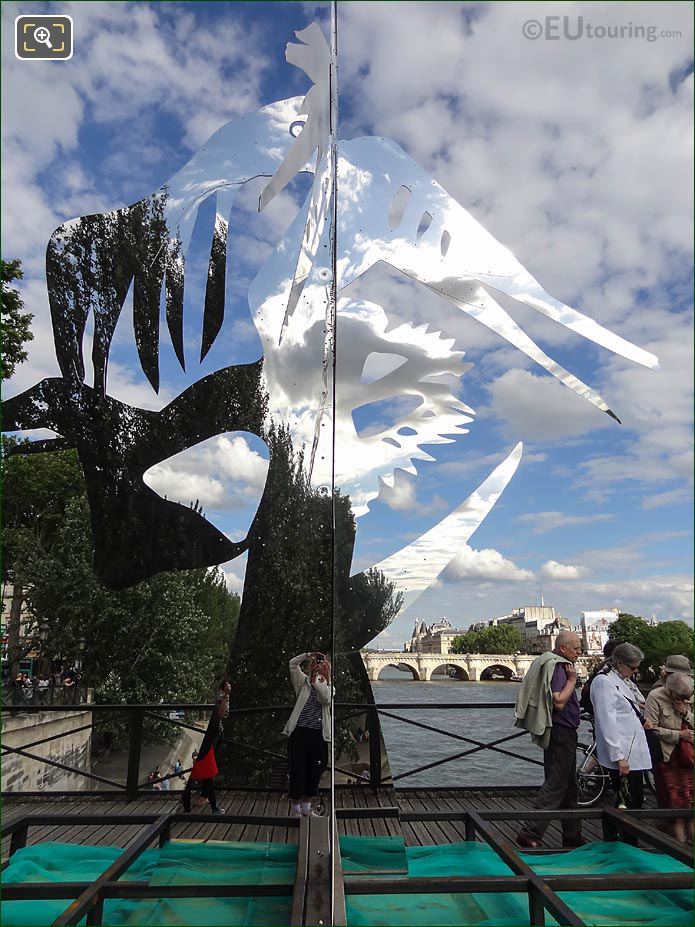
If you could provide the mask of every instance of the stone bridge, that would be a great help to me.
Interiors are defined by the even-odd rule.
[[[455,670],[458,678],[462,681],[487,681],[496,676],[501,676],[508,680],[514,675],[523,677],[537,655],[525,654],[504,655],[496,654],[435,654],[396,652],[369,652],[361,654],[370,681],[376,681],[384,668],[388,666],[409,671],[413,679],[419,681],[429,681],[436,670]],[[580,675],[588,675],[590,659],[581,658],[576,662]]]

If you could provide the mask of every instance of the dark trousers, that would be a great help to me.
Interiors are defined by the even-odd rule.
[[[551,730],[549,745],[544,751],[544,782],[533,803],[533,808],[538,810],[577,809],[576,757],[577,749],[577,730],[565,726],[554,725]],[[581,821],[574,819],[566,819],[561,822],[564,843],[569,844],[581,840]],[[550,821],[528,821],[521,830],[525,835],[538,840],[542,840]]]
[[[217,808],[214,779],[201,781],[201,794],[208,799],[208,800],[213,811]],[[191,808],[192,788],[195,781],[190,776],[183,792],[182,799],[183,808],[186,812],[190,812]]]
[[[644,800],[644,773],[641,771],[632,771],[627,775],[628,787],[627,805],[628,809],[639,809],[643,806]],[[617,797],[620,789],[621,779],[617,770],[610,769],[609,772],[612,787]]]
[[[323,737],[321,730],[302,727],[297,726],[289,737],[289,776],[290,796],[292,800],[297,801],[303,796],[312,797],[317,795],[320,778],[328,763],[328,746]]]

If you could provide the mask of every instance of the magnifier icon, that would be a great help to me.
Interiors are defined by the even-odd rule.
[[[45,44],[51,51],[53,48],[50,38],[50,33],[49,29],[43,26],[38,26],[34,32],[34,40],[38,43]]]

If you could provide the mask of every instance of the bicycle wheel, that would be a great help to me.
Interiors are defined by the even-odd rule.
[[[608,775],[591,751],[582,751],[579,756],[576,775],[577,783],[577,802],[579,806],[585,807],[595,804],[604,793],[608,779]]]

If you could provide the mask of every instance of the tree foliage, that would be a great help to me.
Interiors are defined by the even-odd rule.
[[[268,478],[259,509],[249,534],[249,553],[238,630],[230,658],[229,675],[232,682],[232,705],[241,708],[278,706],[278,710],[263,714],[234,713],[228,724],[228,736],[254,748],[248,751],[233,749],[220,766],[228,769],[228,781],[267,781],[268,771],[286,752],[286,739],[280,735],[295,697],[289,678],[288,663],[293,656],[313,650],[331,654],[337,702],[362,702],[369,697],[368,680],[359,656],[354,660],[351,654],[386,627],[401,607],[402,600],[378,570],[349,577],[355,536],[355,524],[348,496],[337,491],[332,495],[311,485],[302,453],[295,454],[288,429],[272,427],[266,437],[270,453]],[[349,754],[354,747],[347,725],[338,726],[335,749]]]
[[[44,627],[47,637],[42,649],[47,656],[70,661],[78,657],[80,638],[87,642],[82,662],[86,679],[100,701],[130,703],[209,700],[225,668],[239,612],[239,597],[229,594],[221,571],[203,569],[161,574],[121,592],[110,591],[99,583],[92,567],[93,545],[83,476],[74,451],[6,456],[4,493],[6,568],[16,587],[22,589],[34,623],[32,634]]]
[[[29,328],[34,315],[24,312],[24,304],[19,291],[9,285],[15,281],[23,278],[20,260],[6,262],[0,259],[0,267],[2,286],[2,303],[1,308],[2,324],[0,358],[0,379],[5,380],[13,376],[16,366],[26,360],[28,356],[24,346],[35,337]]]
[[[497,625],[484,628],[478,631],[470,631],[455,637],[452,643],[452,653],[460,653],[507,654],[513,654],[520,649],[522,642],[522,636],[519,630],[509,625]]]
[[[693,631],[685,622],[678,620],[660,622],[655,625],[648,624],[643,618],[627,613],[620,613],[618,619],[609,625],[609,639],[619,642],[630,642],[644,652],[645,656],[640,668],[640,677],[646,681],[653,681],[659,674],[660,668],[667,656],[677,654],[684,654],[693,661]]]

